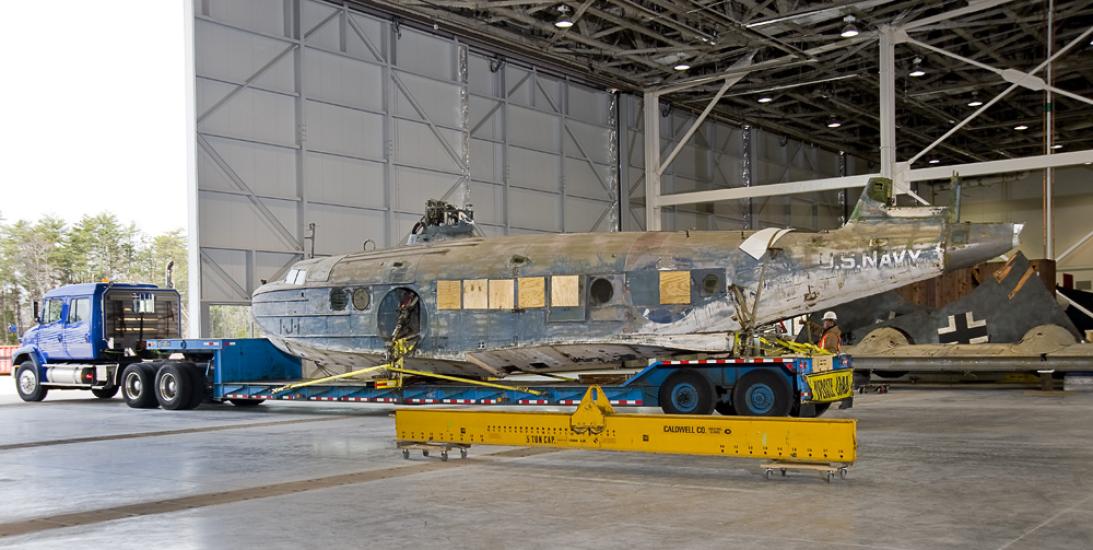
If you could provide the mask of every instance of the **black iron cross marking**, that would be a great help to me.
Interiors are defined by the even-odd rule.
[[[974,320],[973,312],[969,312],[948,316],[948,325],[938,329],[938,338],[940,343],[964,343],[975,344],[988,342],[989,338],[986,320]]]

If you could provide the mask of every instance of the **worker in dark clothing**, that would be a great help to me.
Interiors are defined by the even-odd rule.
[[[817,343],[817,346],[834,354],[839,354],[841,351],[841,331],[837,323],[837,315],[832,311],[827,311],[823,316],[823,331]]]

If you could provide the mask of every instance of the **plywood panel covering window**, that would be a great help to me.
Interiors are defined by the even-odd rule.
[[[463,280],[463,305],[464,309],[487,309],[488,305],[488,293],[487,288],[489,280],[483,279],[477,280]]]
[[[691,295],[691,286],[690,273],[687,271],[659,271],[660,278],[659,283],[660,304],[686,304],[690,303]]]
[[[461,282],[457,280],[451,281],[437,281],[437,310],[457,310],[461,308]]]
[[[573,275],[567,276],[551,276],[551,307],[576,307],[580,305],[580,299],[579,276]]]
[[[530,308],[540,308],[545,307],[545,277],[524,277],[518,279],[518,306],[523,309]]]
[[[514,299],[515,289],[514,280],[508,279],[503,280],[489,280],[489,309],[501,309],[510,310],[514,309]]]

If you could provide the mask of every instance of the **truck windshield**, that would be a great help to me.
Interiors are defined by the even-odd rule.
[[[108,341],[113,340],[112,349],[121,350],[128,348],[138,349],[142,347],[139,343],[150,339],[163,338],[176,338],[180,336],[179,317],[179,296],[173,292],[160,292],[144,290],[116,289],[107,292],[104,301],[105,320],[104,325],[105,337]]]

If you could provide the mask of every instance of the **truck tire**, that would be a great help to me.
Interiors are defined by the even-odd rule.
[[[688,370],[679,370],[668,377],[660,389],[659,396],[662,411],[668,414],[685,414],[708,415],[714,410],[714,401],[715,397],[713,388],[707,379],[699,373]]]
[[[48,393],[48,389],[42,386],[36,365],[31,361],[25,361],[18,368],[16,374],[16,385],[19,396],[26,402],[33,402],[42,401]]]
[[[232,403],[234,406],[242,408],[248,408],[257,406],[263,402],[263,399],[229,399],[228,401]]]
[[[145,409],[157,408],[158,404],[154,389],[155,367],[151,365],[139,364],[131,364],[123,370],[121,386],[123,397],[127,405],[132,408]]]
[[[91,391],[94,396],[100,399],[110,399],[114,397],[118,392],[120,388],[116,385],[109,386],[99,389],[93,388]]]
[[[204,370],[200,367],[191,363],[187,365],[186,371],[191,377],[192,386],[191,399],[185,409],[189,410],[196,408],[202,404],[208,397],[208,390]]]
[[[768,370],[758,369],[747,374],[739,381],[733,390],[733,398],[737,414],[744,416],[786,416],[790,414],[793,405],[793,401],[789,385],[785,379],[777,373]]]
[[[190,405],[193,394],[193,378],[185,364],[173,363],[167,363],[158,370],[155,377],[155,396],[161,408],[168,410],[183,410]]]

